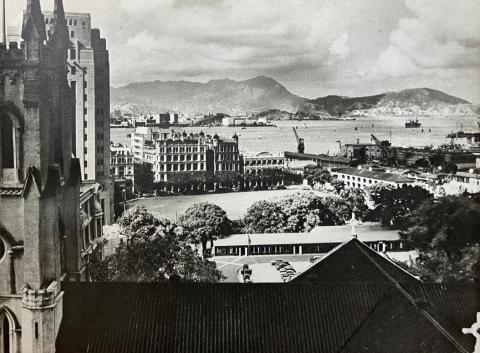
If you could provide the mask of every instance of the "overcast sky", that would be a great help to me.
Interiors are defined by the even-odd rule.
[[[91,12],[93,25],[99,27],[107,39],[110,52],[112,86],[117,86],[137,81],[176,80],[206,81],[219,78],[244,79],[259,75],[267,75],[276,79],[294,93],[306,97],[316,97],[330,94],[363,95],[416,87],[432,87],[480,104],[480,0],[64,0],[66,11]],[[6,0],[9,25],[18,24],[26,0]],[[51,9],[54,0],[42,0],[43,9]]]

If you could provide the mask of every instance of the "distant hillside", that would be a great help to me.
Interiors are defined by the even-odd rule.
[[[390,92],[364,97],[345,97],[332,95],[311,100],[294,95],[272,78],[260,76],[244,81],[237,81],[229,79],[215,80],[204,83],[181,81],[160,81],[141,83],[135,83],[111,90],[112,108],[127,111],[149,110],[154,111],[176,111],[188,114],[198,114],[217,113],[234,114],[255,112],[271,118],[288,118],[288,114],[302,113],[320,116],[330,115],[335,116],[341,115],[352,116],[399,116],[474,115],[479,114],[479,108],[460,98],[454,97],[439,91],[427,88],[409,89],[397,92]]]
[[[228,79],[210,81],[205,84],[182,81],[174,82],[170,81],[166,82],[158,81],[147,83],[137,83],[111,90],[112,106],[121,105],[125,103],[147,104],[158,109],[167,109],[179,111],[186,113],[215,113],[220,112],[229,114],[242,112],[263,111],[270,109],[280,109],[290,111],[295,111],[303,107],[305,99],[295,96],[279,83],[268,77],[260,76],[246,81],[236,81]]]

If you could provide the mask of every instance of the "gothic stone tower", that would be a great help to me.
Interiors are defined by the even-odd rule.
[[[38,0],[27,0],[22,32],[23,42],[0,46],[0,353],[49,353],[55,351],[55,340],[62,317],[62,292],[59,283],[72,277],[80,277],[81,266],[78,245],[80,232],[79,215],[79,198],[80,170],[78,161],[73,158],[74,100],[67,81],[66,55],[69,41],[62,0],[55,0],[53,35],[46,41],[45,23]]]

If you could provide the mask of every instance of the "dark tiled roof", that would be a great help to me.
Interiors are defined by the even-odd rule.
[[[300,273],[289,282],[297,284],[340,282],[346,283],[365,282],[374,282],[393,283],[392,279],[397,282],[403,284],[418,284],[419,282],[416,278],[393,263],[355,238],[351,239],[334,249],[319,261],[314,263],[304,271]]]
[[[373,353],[404,353],[408,352],[423,353],[451,353],[459,351],[452,342],[439,332],[437,328],[425,317],[418,312],[415,307],[408,302],[399,292],[386,296],[379,304],[341,351],[343,353],[360,353],[364,352]]]
[[[392,288],[388,285],[378,284],[295,286],[280,284],[220,284],[214,285],[192,284],[132,284],[65,284],[64,314],[57,342],[57,353],[110,353],[181,353],[293,353],[338,352],[347,340],[352,335],[381,298]]]
[[[426,304],[416,305],[393,285],[382,283],[292,285],[278,284],[121,284],[83,284],[64,283],[64,316],[57,341],[57,353],[154,353],[297,353],[334,352],[355,353],[365,352],[388,353],[453,353],[473,350],[473,339],[459,333],[463,327],[470,327],[475,320],[475,312],[480,309],[477,299],[480,291],[478,286],[409,285],[405,287],[413,295],[423,296],[430,305],[442,307],[437,314],[449,334],[458,339],[455,344],[422,312]]]

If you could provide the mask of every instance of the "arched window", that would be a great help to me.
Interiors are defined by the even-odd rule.
[[[0,182],[7,183],[13,183],[17,182],[17,176],[16,167],[17,169],[16,155],[17,151],[16,146],[16,126],[10,116],[6,114],[0,115]]]
[[[4,308],[0,308],[0,353],[13,353],[14,349],[15,329],[15,322],[12,316],[9,311]]]

